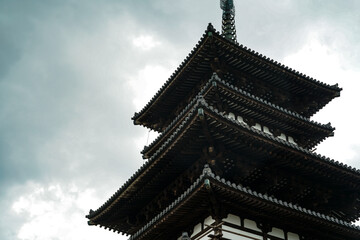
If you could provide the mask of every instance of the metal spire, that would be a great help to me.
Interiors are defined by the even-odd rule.
[[[236,38],[235,19],[235,7],[233,1],[234,0],[220,0],[220,6],[223,11],[222,20],[222,35],[226,38],[234,42],[237,42]]]

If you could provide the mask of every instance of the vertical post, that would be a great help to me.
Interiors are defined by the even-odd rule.
[[[215,225],[213,229],[214,229],[214,235],[213,240],[221,240],[223,235],[222,232],[222,223],[220,219],[219,221],[218,217],[215,222]]]
[[[267,240],[268,234],[270,231],[271,233],[272,227],[269,225],[271,224],[261,223],[257,223],[257,227],[262,230],[263,236],[263,240]]]

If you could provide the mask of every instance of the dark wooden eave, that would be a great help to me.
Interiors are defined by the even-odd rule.
[[[344,239],[351,240],[360,238],[360,227],[351,224],[338,219],[321,214],[301,207],[257,192],[239,185],[230,182],[208,171],[204,171],[204,173],[176,200],[129,238],[129,240],[143,240],[170,239],[196,224],[202,216],[212,215],[210,210],[211,206],[209,199],[215,195],[218,202],[227,212],[248,217],[253,217],[261,221],[270,223],[274,226],[303,234],[311,239],[316,236],[331,240],[340,240]],[[171,227],[171,232],[165,231]],[[209,183],[204,182],[207,179]]]
[[[91,212],[87,217],[93,224],[105,224],[108,218],[122,218],[125,223],[127,214],[136,215],[135,211],[142,209],[146,203],[152,200],[166,185],[172,179],[174,179],[196,161],[199,156],[189,155],[187,152],[181,153],[184,148],[190,151],[196,152],[200,152],[205,140],[204,137],[199,136],[199,130],[202,130],[202,122],[198,113],[199,108],[204,109],[204,116],[207,120],[209,125],[213,130],[214,136],[224,142],[231,148],[240,152],[245,151],[247,147],[243,145],[241,139],[247,139],[248,143],[254,147],[261,146],[261,149],[257,149],[258,154],[262,154],[267,155],[270,150],[277,160],[280,166],[294,169],[298,172],[306,173],[310,176],[314,176],[327,181],[346,185],[356,189],[360,188],[360,171],[316,154],[283,141],[227,118],[220,113],[215,109],[207,105],[203,99],[199,99],[195,107],[190,111],[188,115],[178,127],[156,152],[106,203],[97,210]],[[117,230],[128,233],[132,231],[130,225],[118,223]],[[351,219],[358,218],[359,212],[347,217]],[[199,137],[193,142],[194,136]],[[135,225],[133,229],[139,228]]]
[[[175,109],[180,102],[184,101],[188,94],[196,88],[205,78],[208,79],[211,75],[213,70],[211,66],[213,59],[219,57],[230,66],[229,67],[248,74],[276,88],[282,89],[290,94],[297,95],[305,95],[310,97],[309,102],[317,102],[317,104],[309,106],[308,111],[301,114],[306,117],[310,117],[334,98],[340,95],[341,88],[336,85],[330,86],[291,69],[250,49],[236,43],[231,42],[224,38],[210,26],[197,44],[191,52],[154,96],[141,111],[133,116],[134,123],[139,124],[160,131],[159,124],[161,125],[159,117],[163,117],[167,114]]]
[[[215,196],[224,212],[240,215],[247,218],[256,218],[258,221],[270,223],[272,227],[276,227],[299,233],[303,236],[318,237],[322,239],[337,240],[343,239],[354,240],[360,238],[360,227],[351,224],[335,218],[313,211],[298,206],[252,190],[230,182],[214,174],[206,168],[202,175],[179,197],[129,238],[129,240],[148,240],[173,239],[183,231],[192,227],[202,218],[214,214],[211,210],[210,198]],[[104,225],[104,227],[114,230],[113,225]],[[169,229],[173,231],[166,231]]]
[[[145,147],[142,152],[145,159],[149,158],[157,149],[178,126],[184,120],[188,113],[194,106],[196,102],[199,98],[203,98],[208,102],[213,101],[215,94],[222,93],[230,98],[232,107],[235,111],[237,108],[239,113],[243,108],[244,113],[243,117],[248,116],[259,121],[268,126],[274,126],[292,136],[300,136],[306,139],[306,144],[300,146],[304,148],[309,149],[315,146],[329,136],[333,136],[335,128],[331,127],[330,123],[326,124],[321,124],[304,117],[294,112],[285,109],[260,98],[250,94],[229,84],[222,80],[214,73],[207,83],[202,88],[196,97],[193,98],[190,102],[151,144]]]

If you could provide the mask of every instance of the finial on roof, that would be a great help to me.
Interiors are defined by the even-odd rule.
[[[212,172],[212,171],[208,164],[206,164],[204,165],[203,174],[208,174],[209,176]]]
[[[236,37],[235,18],[235,7],[233,1],[234,0],[220,0],[220,6],[223,11],[222,20],[222,35],[226,38],[234,42],[237,42]]]
[[[214,28],[212,24],[210,22],[207,27],[207,30],[210,31],[214,31]]]

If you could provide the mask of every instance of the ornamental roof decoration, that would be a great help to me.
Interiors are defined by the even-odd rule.
[[[220,0],[220,6],[223,11],[222,18],[222,35],[227,39],[234,42],[237,42],[236,37],[235,17],[235,7],[233,1],[234,0]]]

